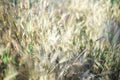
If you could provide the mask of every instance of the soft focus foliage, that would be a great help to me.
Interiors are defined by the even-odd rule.
[[[119,80],[120,62],[120,43],[120,4],[120,0],[2,0],[0,3],[0,61],[0,80],[46,80],[76,80],[80,78],[82,80]]]

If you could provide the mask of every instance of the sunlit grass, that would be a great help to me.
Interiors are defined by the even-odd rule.
[[[0,39],[1,37],[0,44],[0,66],[1,64],[0,71],[1,69],[0,75],[0,79],[9,80],[58,80],[58,79],[62,80],[66,80],[68,78],[72,77],[70,80],[78,79],[76,74],[77,72],[73,69],[78,67],[78,71],[82,72],[83,77],[80,78],[84,80],[84,76],[88,77],[88,80],[97,78],[98,80],[119,79],[119,70],[120,64],[119,66],[120,60],[119,56],[120,50],[120,45],[115,43],[119,40],[120,30],[116,35],[113,39],[109,39],[108,30],[111,24],[108,22],[115,19],[115,24],[118,25],[118,29],[119,31],[120,21],[119,23],[120,17],[120,11],[119,7],[120,3],[113,3],[109,0],[101,0],[97,1],[91,0],[65,0],[67,1],[61,0],[57,1],[53,0],[48,1],[46,0],[37,0],[39,1],[34,0],[32,4],[27,0],[24,2],[18,0],[19,3],[6,1],[7,2],[0,1]],[[70,76],[74,74],[77,77]],[[80,70],[83,68],[84,71]],[[91,68],[86,68],[89,66]],[[104,38],[100,37],[104,36]]]

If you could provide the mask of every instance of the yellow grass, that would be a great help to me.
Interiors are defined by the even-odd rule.
[[[1,37],[0,44],[0,65],[5,67],[0,67],[0,79],[9,80],[57,80],[62,78],[64,74],[65,69],[68,65],[72,65],[76,61],[81,63],[87,61],[85,60],[91,59],[94,61],[91,74],[97,76],[102,75],[96,79],[101,79],[105,80],[108,79],[119,79],[119,73],[117,73],[120,69],[119,61],[120,45],[109,45],[111,41],[106,38],[95,41],[100,37],[108,34],[106,24],[108,24],[108,21],[114,19],[119,22],[120,18],[120,11],[119,7],[120,3],[113,2],[113,4],[108,0],[66,0],[67,1],[61,0],[38,0],[38,2],[34,1],[31,7],[29,0],[21,1],[23,0],[18,0],[18,4],[16,5],[12,2],[6,0],[5,2],[1,1],[0,2],[0,39]],[[109,71],[113,73],[107,73],[103,76],[102,74]],[[118,76],[114,77],[115,72]]]

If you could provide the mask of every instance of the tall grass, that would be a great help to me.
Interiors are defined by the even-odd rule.
[[[111,41],[115,42],[120,40],[117,38],[113,39],[109,39],[108,32],[108,28],[111,26],[108,22],[115,19],[114,23],[118,26],[118,30],[120,25],[119,19],[120,21],[120,11],[119,7],[120,3],[116,1],[111,0],[97,0],[99,1],[91,0],[65,0],[67,1],[61,0],[27,0],[23,1],[19,0],[15,0],[11,1],[8,0],[4,1],[0,1],[0,39],[1,37],[0,44],[0,79],[3,80],[60,80],[64,80],[68,79],[73,80],[81,78],[82,80],[86,77],[90,80],[90,78],[100,80],[119,80],[119,67],[120,67],[119,63],[120,44],[111,45]],[[98,37],[104,36],[105,37],[102,39]],[[73,68],[78,68],[77,71]],[[118,32],[118,37],[120,35]],[[113,35],[111,38],[115,36]]]

